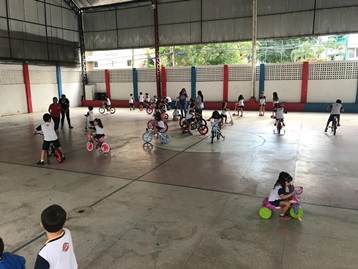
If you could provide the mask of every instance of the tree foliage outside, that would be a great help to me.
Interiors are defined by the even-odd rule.
[[[271,63],[294,62],[310,60],[334,60],[336,56],[344,57],[346,48],[344,42],[332,37],[324,41],[317,37],[306,37],[286,39],[279,39],[261,40],[257,42],[257,62],[266,63]],[[161,66],[200,66],[211,65],[234,64],[246,64],[251,63],[252,53],[251,42],[238,42],[234,43],[227,43],[205,44],[169,47],[160,47],[160,60]],[[147,56],[147,67],[155,67],[154,56],[154,50],[149,50]]]

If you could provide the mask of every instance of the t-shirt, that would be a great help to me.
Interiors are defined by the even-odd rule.
[[[14,254],[6,252],[4,252],[2,257],[0,261],[0,269],[25,269],[25,265],[26,261],[24,257]]]
[[[157,126],[160,128],[165,128],[164,122],[161,120],[159,122],[158,120]]]
[[[104,129],[97,125],[95,125],[95,131],[97,135],[100,134],[100,135],[104,134]]]
[[[220,114],[225,116],[226,114],[227,109],[225,108],[223,108],[221,112],[222,113]]]
[[[146,95],[144,100],[147,102],[150,102],[150,96],[148,95]]]
[[[58,102],[57,104],[51,104],[49,107],[49,111],[51,111],[50,113],[52,117],[60,117],[61,111],[61,106]]]
[[[203,104],[201,96],[197,96],[195,100],[195,101],[197,108],[202,109],[204,108],[204,102]]]
[[[181,93],[183,94],[179,94],[180,99],[182,100],[186,100],[187,96],[188,97],[187,93]]]
[[[74,252],[73,244],[71,234],[69,230],[63,227],[63,235],[57,238],[47,241],[44,247],[39,251],[35,264],[34,269],[77,269],[78,267],[76,259]]]
[[[89,118],[89,121],[94,121],[94,114],[93,109],[92,111],[88,111],[87,114]]]
[[[276,119],[283,119],[284,117],[284,111],[283,107],[279,107],[281,108],[277,108],[276,115]]]
[[[35,129],[38,131],[43,131],[44,141],[54,141],[58,139],[58,137],[54,129],[54,124],[51,120],[51,122],[46,122],[40,125]]]
[[[141,95],[139,97],[139,102],[144,102],[144,97],[145,96]]]
[[[106,98],[106,102],[107,106],[110,106],[111,104],[111,102],[109,98]]]
[[[239,100],[239,106],[244,106],[244,99],[240,99],[242,100]]]
[[[192,113],[193,113],[195,112],[191,109],[186,113],[185,118],[186,120],[190,119],[194,117]]]
[[[341,110],[343,110],[343,106],[339,103],[335,103],[331,105],[330,104],[329,108],[331,111],[331,113],[329,114],[334,115],[340,115]]]
[[[60,104],[62,109],[65,110],[69,109],[70,103],[68,99],[66,97],[64,100],[61,98],[60,97],[59,104]]]
[[[259,102],[260,100],[260,105],[265,105],[266,101],[266,96],[260,96]]]
[[[134,100],[133,96],[130,96],[129,99],[129,103],[131,103],[131,105],[134,101]]]
[[[276,186],[271,190],[268,200],[274,202],[272,201],[281,200],[283,199],[279,196],[286,193],[285,189],[284,189],[280,186],[282,185],[278,185]]]
[[[173,101],[172,100],[171,97],[167,96],[166,99],[169,104]]]

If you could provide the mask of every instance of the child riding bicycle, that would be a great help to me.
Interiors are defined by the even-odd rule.
[[[288,112],[283,108],[283,104],[281,103],[277,103],[276,106],[276,120],[274,124],[274,126],[276,126],[278,121],[280,121],[281,122],[284,127],[285,125],[284,120],[284,116],[283,114]]]
[[[327,132],[329,124],[333,121],[334,117],[338,118],[337,119],[337,126],[340,126],[340,113],[345,111],[344,110],[342,103],[343,102],[339,99],[337,99],[335,103],[332,104],[326,109],[331,111],[324,131]]]

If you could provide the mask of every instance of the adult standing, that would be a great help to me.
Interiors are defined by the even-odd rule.
[[[179,103],[181,111],[182,118],[183,117],[185,117],[187,108],[187,100],[188,96],[187,92],[185,88],[182,88],[182,89],[179,94]]]
[[[65,116],[66,116],[69,127],[69,128],[73,128],[73,126],[71,126],[70,119],[69,111],[70,103],[68,99],[66,98],[65,94],[62,94],[61,98],[59,102],[59,103],[61,106],[61,129],[63,128]]]
[[[204,97],[201,91],[198,91],[198,94],[195,100],[195,101],[196,110],[201,117],[202,113],[202,112],[204,108]]]
[[[61,110],[61,106],[58,102],[58,98],[57,97],[53,97],[53,103],[49,106],[48,111],[52,117],[52,118],[54,122],[54,127],[55,131],[57,131],[59,127],[60,121]]]

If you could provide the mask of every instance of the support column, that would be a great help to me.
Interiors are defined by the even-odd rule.
[[[31,89],[30,78],[29,73],[28,64],[24,63],[23,66],[23,74],[25,87],[26,95],[27,105],[28,113],[32,113],[33,111],[32,102]]]
[[[110,72],[107,68],[105,71],[105,79],[106,91],[106,95],[110,98],[111,98],[110,83]]]
[[[161,93],[160,74],[160,64],[159,45],[159,32],[158,13],[158,1],[156,0],[150,0],[152,1],[152,5],[154,17],[154,22],[155,42],[155,57],[156,75],[157,95],[158,98],[162,96]]]
[[[228,101],[228,88],[229,72],[229,67],[226,63],[223,68],[223,101],[226,102]]]
[[[265,88],[265,64],[260,64],[260,68],[259,85],[259,97],[260,97],[262,92],[264,92]]]
[[[136,101],[137,99],[138,101],[139,96],[138,91],[138,73],[136,68],[134,68],[132,69],[132,73],[133,89],[133,95]]]
[[[196,68],[197,67],[193,66],[191,68],[191,98],[195,98],[196,96]]]
[[[301,103],[303,103],[303,104],[307,102],[307,97],[308,83],[309,67],[309,63],[307,62],[303,62],[302,71],[302,75],[301,92]]]
[[[59,99],[61,98],[62,94],[62,82],[61,69],[59,65],[57,65],[56,68],[57,85],[58,89],[58,95]]]
[[[255,92],[256,74],[256,50],[257,30],[257,0],[253,0],[252,9],[253,13],[252,16],[252,90],[251,97],[253,97],[255,96]]]
[[[167,86],[166,73],[166,69],[167,68],[163,67],[161,69],[161,80],[162,88],[161,86],[162,92],[162,96],[167,96]]]

